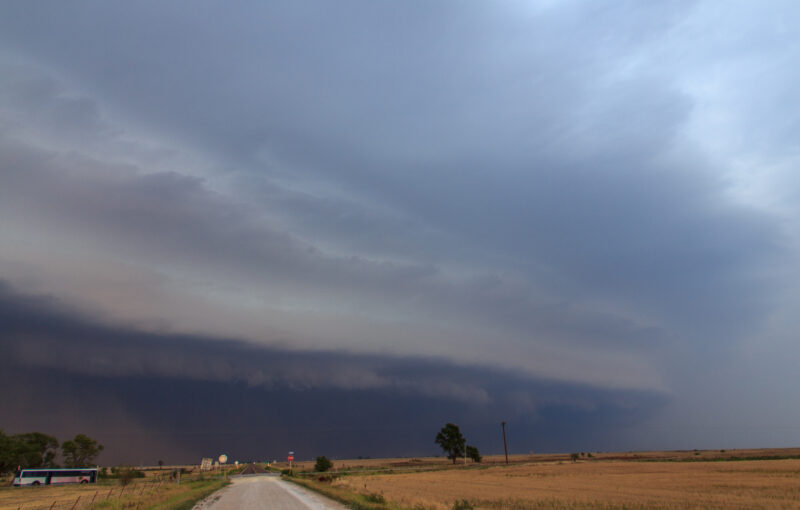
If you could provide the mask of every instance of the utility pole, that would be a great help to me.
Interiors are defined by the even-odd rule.
[[[507,465],[509,463],[508,458],[508,452],[506,439],[506,435],[505,428],[506,422],[502,420],[501,425],[503,434],[503,438],[505,454],[505,459]]]

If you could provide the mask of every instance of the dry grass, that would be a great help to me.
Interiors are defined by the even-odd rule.
[[[0,491],[0,510],[69,510],[85,510],[91,508],[106,508],[110,509],[133,508],[143,509],[160,508],[191,508],[193,502],[198,500],[223,486],[227,481],[218,479],[186,481],[180,484],[170,483],[136,482],[124,487],[116,484],[110,485],[98,484],[28,487],[3,487]]]
[[[732,452],[657,452],[630,454],[607,454],[572,462],[568,458],[525,463],[518,457],[515,464],[412,472],[342,476],[331,483],[310,483],[338,493],[381,494],[388,502],[388,507],[449,510],[456,500],[468,499],[476,508],[498,510],[523,510],[540,508],[563,509],[668,509],[719,508],[731,509],[800,508],[800,459],[731,461],[736,458],[769,457],[792,457],[800,453],[796,450],[740,450]],[[365,467],[373,469],[393,464],[385,460]]]

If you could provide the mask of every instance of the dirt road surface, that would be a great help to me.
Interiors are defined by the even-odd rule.
[[[262,509],[279,510],[346,510],[345,506],[306,489],[285,481],[274,475],[257,475],[232,479],[231,485],[215,493],[196,505],[193,510],[258,510]]]

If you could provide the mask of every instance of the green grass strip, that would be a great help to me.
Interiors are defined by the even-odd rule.
[[[196,503],[231,483],[226,479],[216,479],[207,481],[189,482],[195,485],[191,491],[175,495],[167,500],[144,508],[151,510],[159,509],[170,510],[191,510]]]

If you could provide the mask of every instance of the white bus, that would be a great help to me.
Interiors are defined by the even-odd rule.
[[[43,485],[69,483],[96,483],[98,476],[98,468],[60,469],[37,468],[38,469],[24,469],[17,471],[13,483],[14,486],[30,485]]]

